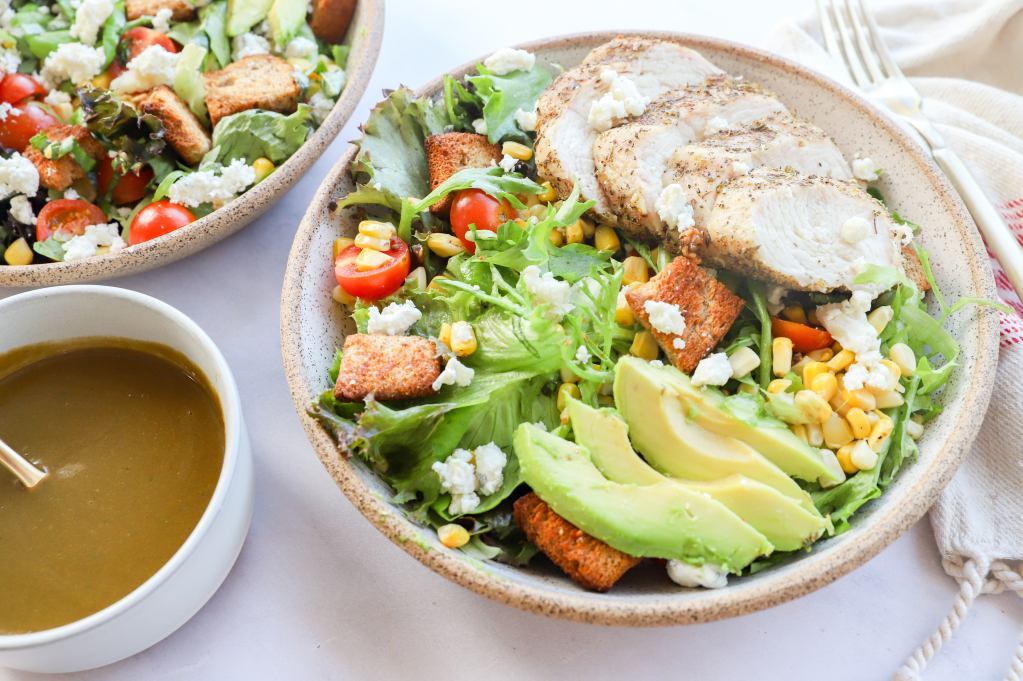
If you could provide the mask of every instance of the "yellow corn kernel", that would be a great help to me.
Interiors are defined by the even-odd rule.
[[[755,396],[758,392],[757,386],[745,383],[740,383],[737,389],[737,392],[752,396]]]
[[[779,337],[772,340],[772,370],[775,376],[780,377],[784,376],[790,372],[792,363],[792,354],[793,344],[790,339],[783,337]]]
[[[577,383],[582,379],[567,367],[561,367],[559,370],[560,377],[563,383]]]
[[[529,147],[519,143],[511,141],[505,141],[502,146],[502,153],[516,159],[526,161],[532,158],[534,152]]]
[[[790,425],[789,427],[791,432],[792,432],[798,437],[805,442],[808,442],[808,438],[806,428],[802,425]]]
[[[792,381],[785,379],[774,379],[768,384],[767,392],[771,394],[779,394],[792,385]]]
[[[867,316],[867,320],[874,328],[878,334],[882,333],[887,324],[892,320],[894,314],[891,306],[881,306],[870,312]]]
[[[597,398],[598,403],[601,407],[614,408],[616,405],[613,396],[600,394]]]
[[[333,260],[336,261],[341,252],[354,244],[354,239],[348,238],[339,238],[334,241],[333,246]]]
[[[858,440],[850,452],[850,459],[852,464],[859,470],[871,470],[877,465],[878,459],[878,455],[865,440]]]
[[[285,60],[294,67],[297,67],[303,71],[307,71],[312,68],[312,64],[307,59],[299,57],[293,57]]]
[[[580,399],[581,395],[579,387],[574,383],[562,383],[558,390],[557,405],[559,410],[564,410],[566,407],[566,403],[567,397],[571,397],[575,399]]]
[[[348,293],[344,288],[337,284],[332,291],[332,297],[335,302],[352,308],[357,302],[357,298]]]
[[[922,424],[914,420],[907,420],[905,426],[906,433],[914,440],[919,440],[923,436],[924,429]]]
[[[595,247],[601,251],[610,251],[614,252],[620,249],[620,241],[614,229],[605,225],[601,225],[595,228],[594,243]]]
[[[828,369],[834,372],[838,372],[844,370],[855,361],[855,354],[851,351],[842,349],[830,359],[826,362]]]
[[[836,452],[836,457],[844,473],[848,475],[855,474],[860,469],[851,461],[851,454],[855,444],[854,442],[850,442],[839,448]]]
[[[916,366],[916,359],[913,350],[907,345],[903,343],[897,343],[890,348],[890,358],[900,369],[901,375],[910,376],[914,374]]]
[[[806,313],[807,319],[807,323],[813,326],[821,326],[817,317],[816,309],[811,309]]]
[[[635,316],[623,292],[620,292],[617,299],[615,314],[615,320],[617,324],[624,326],[631,326],[635,324]]]
[[[790,371],[798,376],[802,376],[803,371],[808,364],[813,361],[808,357],[804,355],[797,363],[792,366]]]
[[[624,269],[623,284],[636,283],[646,283],[649,279],[647,262],[641,257],[637,256],[631,256],[624,259]]]
[[[383,253],[365,247],[359,254],[355,260],[356,270],[362,272],[377,269],[392,261],[391,257]]]
[[[870,412],[866,412],[866,416],[870,425],[871,429],[881,418],[887,418],[883,413],[875,409],[875,410]]]
[[[109,89],[112,79],[112,77],[107,69],[91,80],[91,83],[96,87],[105,89]]]
[[[261,157],[252,162],[252,167],[256,174],[255,182],[258,183],[264,179],[273,171],[275,167],[274,163],[265,157]]]
[[[466,321],[459,321],[452,325],[449,346],[458,356],[466,356],[472,354],[477,348],[477,340],[471,326]]]
[[[388,241],[396,233],[395,228],[389,223],[381,222],[373,220],[365,220],[360,222],[358,229],[360,235]]]
[[[822,427],[824,440],[827,446],[832,449],[836,449],[853,441],[853,436],[845,419],[840,417],[837,413],[833,413],[830,418],[822,423]]]
[[[827,365],[821,362],[811,360],[803,369],[802,378],[804,386],[812,386],[813,379],[818,375],[829,372]]]
[[[894,390],[877,393],[874,395],[876,407],[878,409],[885,409],[898,407],[904,404],[904,399],[901,394]]]
[[[816,393],[810,390],[800,390],[794,397],[794,403],[810,419],[822,423],[826,422],[831,416],[833,411],[829,404]]]
[[[846,475],[835,453],[827,449],[820,449],[821,456],[828,467],[835,475],[837,479],[833,481],[825,476],[819,476],[818,481],[822,488],[827,489],[835,486],[845,481]]]
[[[432,291],[438,293],[446,293],[449,291],[438,284],[437,285],[437,280],[447,280],[448,278],[442,275],[438,275],[433,278],[430,282],[429,286],[427,287],[427,291]]]
[[[427,246],[432,252],[441,257],[445,258],[449,258],[459,254],[465,252],[465,248],[461,241],[453,235],[440,233],[433,233],[427,239]]]
[[[579,219],[579,221],[583,229],[584,236],[586,239],[590,239],[594,237],[596,231],[596,227],[592,221],[584,217]]]
[[[444,322],[446,323],[442,323],[439,335],[438,340],[445,344],[450,350],[451,344],[451,324]]]
[[[24,238],[20,237],[9,245],[4,253],[4,259],[7,264],[13,266],[22,266],[31,264],[33,257],[33,251]]]
[[[563,245],[565,241],[564,236],[558,229],[553,229],[550,234],[549,239],[553,245],[559,247]]]
[[[411,282],[415,284],[416,290],[423,291],[427,289],[427,274],[424,267],[418,267],[408,274],[405,280],[406,284]]]
[[[749,347],[744,347],[737,350],[730,355],[728,359],[732,369],[732,378],[738,379],[749,374],[760,365],[760,358],[758,354]]]
[[[893,361],[886,359],[880,361],[880,364],[887,368],[889,373],[889,379],[885,389],[886,391],[895,390],[898,385],[899,387],[899,380],[901,376],[901,368]]]
[[[819,395],[826,401],[830,401],[838,391],[838,383],[834,374],[829,372],[815,375],[809,388]]]
[[[372,250],[380,252],[384,252],[390,250],[390,243],[389,239],[385,239],[368,236],[359,233],[355,238],[354,243],[357,246],[366,250]]]
[[[543,202],[550,202],[554,201],[558,198],[558,194],[556,190],[554,190],[550,182],[545,182],[540,185],[544,188],[544,191],[536,196]]]
[[[659,356],[659,347],[655,338],[651,332],[645,330],[637,333],[630,348],[630,354],[650,362]]]
[[[468,543],[470,539],[470,535],[466,529],[460,525],[452,523],[441,526],[437,532],[438,538],[443,545],[452,549],[461,547]]]
[[[540,200],[537,194],[528,193],[530,194],[518,194],[516,195],[519,200],[523,202],[527,209],[531,208],[535,206],[540,205]]]
[[[584,231],[581,218],[574,223],[566,227],[565,236],[566,242],[570,244],[577,243],[582,243],[584,240]]]
[[[876,400],[873,394],[869,391],[865,389],[861,389],[850,392],[849,406],[854,408],[858,407],[864,411],[873,411],[876,407]]]
[[[816,448],[822,447],[824,443],[823,436],[823,430],[820,423],[809,423],[805,425],[807,436],[807,443]]]
[[[806,313],[802,307],[796,306],[795,305],[782,309],[781,314],[787,319],[794,322],[806,325],[808,321]]]
[[[834,352],[829,348],[819,349],[806,354],[811,360],[826,363],[834,357]]]
[[[868,437],[871,431],[871,425],[864,411],[858,408],[850,408],[845,417],[849,424],[851,432],[855,438],[860,439]]]
[[[844,349],[840,342],[836,341],[832,344],[831,349],[832,349],[834,353],[838,354],[839,353]]]

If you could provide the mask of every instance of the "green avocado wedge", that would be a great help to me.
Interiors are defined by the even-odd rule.
[[[614,392],[617,409],[628,425],[632,444],[655,469],[668,476],[696,481],[716,480],[734,474],[740,474],[764,484],[793,499],[809,512],[816,513],[812,500],[784,471],[745,443],[728,435],[711,432],[699,424],[715,417],[704,417],[705,412],[715,410],[704,402],[682,400],[668,377],[668,372],[631,357],[623,357],[617,365]]]
[[[713,563],[735,573],[759,556],[770,554],[775,548],[766,538],[717,501],[669,481],[646,485],[624,485],[607,480],[593,463],[587,450],[574,443],[546,432],[531,424],[523,423],[515,431],[513,445],[525,482],[559,515],[585,532],[632,556],[681,560],[693,564]]]
[[[632,447],[628,435],[628,426],[613,410],[596,410],[569,397],[567,407],[576,442],[588,450],[595,466],[611,481],[623,484],[650,485],[660,483],[674,483],[696,492],[701,492],[720,502],[763,535],[779,550],[793,550],[806,547],[820,536],[828,526],[828,522],[815,511],[811,513],[794,500],[782,494],[773,488],[738,474],[707,482],[694,482],[665,477],[645,463]]]

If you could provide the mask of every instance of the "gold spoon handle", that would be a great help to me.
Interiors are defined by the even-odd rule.
[[[0,438],[0,463],[10,470],[26,487],[32,488],[44,479],[49,473],[40,470],[14,450]]]

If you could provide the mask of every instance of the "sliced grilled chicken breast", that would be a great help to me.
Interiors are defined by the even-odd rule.
[[[663,187],[662,178],[679,146],[701,141],[717,132],[719,128],[752,122],[770,115],[787,113],[787,109],[770,94],[754,84],[735,80],[723,75],[710,78],[704,83],[667,92],[650,103],[643,115],[597,136],[593,146],[597,178],[617,219],[615,223],[636,236],[647,238],[661,238],[664,234],[665,224],[658,215],[655,205]]]
[[[654,98],[669,90],[704,81],[709,76],[723,72],[695,51],[671,42],[641,38],[619,38],[595,49],[582,64],[559,75],[540,98],[537,105],[537,136],[535,144],[535,155],[538,172],[565,198],[573,188],[573,177],[578,175],[582,200],[596,200],[595,213],[607,214],[610,207],[595,176],[593,158],[593,143],[598,131],[589,122],[591,106],[611,90],[611,85],[600,75],[609,69],[633,82],[640,97]]]

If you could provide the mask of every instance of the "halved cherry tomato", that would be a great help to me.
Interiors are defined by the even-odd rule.
[[[37,96],[46,96],[47,90],[34,79],[24,74],[14,73],[5,75],[0,80],[0,101],[15,105],[30,97]]]
[[[49,202],[41,210],[37,218],[36,233],[36,241],[45,241],[56,231],[61,230],[74,236],[82,235],[88,225],[103,224],[108,222],[104,213],[99,207],[86,201],[78,199],[61,199]]]
[[[21,113],[8,112],[6,119],[0,122],[0,146],[22,152],[30,145],[31,138],[41,131],[58,124],[58,120],[45,111],[47,110],[31,102],[21,104],[17,107]]]
[[[110,64],[109,71],[112,78],[116,78],[127,70],[127,63],[136,57],[149,46],[155,44],[159,45],[169,52],[176,53],[178,50],[173,41],[165,34],[146,27],[139,26],[125,32],[122,36],[116,52],[117,56]],[[127,40],[128,46],[123,45]],[[127,56],[123,53],[127,49]]]
[[[466,233],[471,233],[470,225],[475,224],[477,230],[487,230],[496,232],[499,226],[516,217],[516,212],[507,200],[499,201],[478,189],[467,189],[459,191],[455,195],[450,213],[450,220],[453,232],[461,241],[470,254],[475,252],[476,244],[465,238]]]
[[[384,253],[392,258],[390,262],[377,269],[361,272],[356,269],[355,261],[362,249],[353,245],[340,252],[335,264],[335,276],[342,288],[353,296],[369,300],[376,300],[392,294],[402,286],[409,272],[410,258],[406,244],[395,236],[391,236],[390,249]]]
[[[112,199],[115,204],[131,203],[137,201],[145,196],[146,188],[154,175],[153,171],[148,165],[143,167],[138,171],[119,176],[117,183],[114,187]],[[114,177],[113,162],[109,157],[104,157],[99,164],[97,172],[97,182],[100,196],[106,196],[107,192]]]
[[[185,226],[197,220],[190,211],[182,206],[168,201],[157,201],[143,208],[136,216],[130,225],[130,243],[134,245],[151,240]]]
[[[773,317],[771,319],[772,333],[773,337],[786,337],[792,341],[794,351],[804,354],[831,346],[834,342],[830,332],[798,323]]]

